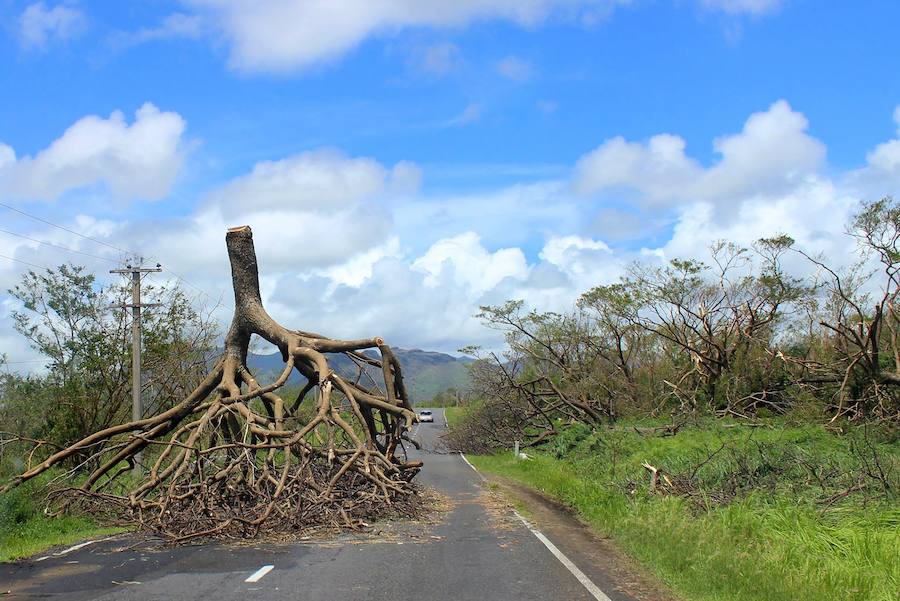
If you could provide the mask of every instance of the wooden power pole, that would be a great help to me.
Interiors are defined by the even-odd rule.
[[[141,393],[141,308],[158,306],[158,303],[141,304],[141,277],[142,273],[161,272],[161,267],[158,263],[155,268],[133,267],[129,265],[124,269],[110,270],[110,273],[121,274],[131,274],[132,288],[132,304],[115,305],[114,308],[132,309],[132,345],[133,349],[132,362],[132,420],[137,421],[143,418],[143,411]],[[139,452],[135,457],[134,471],[138,476],[142,473],[141,456]]]

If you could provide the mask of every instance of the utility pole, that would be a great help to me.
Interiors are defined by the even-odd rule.
[[[110,270],[110,273],[121,274],[131,274],[132,288],[132,304],[115,305],[113,308],[132,309],[132,344],[133,348],[132,363],[132,373],[133,379],[132,388],[132,420],[137,421],[143,418],[143,412],[141,394],[141,308],[158,306],[158,303],[141,304],[141,277],[142,273],[161,272],[161,265],[157,264],[155,268],[134,267],[127,265],[125,269]],[[134,473],[139,476],[142,472],[141,463],[141,453],[136,453],[135,458]]]

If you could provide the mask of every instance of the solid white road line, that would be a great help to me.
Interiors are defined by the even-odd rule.
[[[467,465],[478,474],[480,478],[484,481],[486,481],[486,479],[483,474],[481,474],[473,464],[472,465],[461,451],[459,454],[460,456]]]
[[[520,514],[514,510],[513,512],[522,522],[530,532],[536,536],[544,545],[575,577],[597,601],[613,601],[598,587],[564,554],[542,533],[538,530]],[[482,480],[486,480],[485,476],[460,452],[460,456],[470,468],[471,468],[480,476]]]
[[[248,583],[253,583],[257,582],[273,569],[274,569],[274,565],[265,565],[255,572],[244,581]]]
[[[43,556],[35,560],[35,562],[43,561],[52,557],[59,557],[80,549],[87,546],[96,543],[105,541],[110,539],[108,538],[102,538],[104,539],[93,540],[87,541],[70,547],[59,552],[53,554],[49,556]]]
[[[597,601],[613,601],[598,587],[564,554],[542,533],[538,530],[516,511],[513,512],[523,523],[544,545],[576,578],[588,591]]]

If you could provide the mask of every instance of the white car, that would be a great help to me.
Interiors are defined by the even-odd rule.
[[[419,422],[433,422],[434,420],[431,410],[423,410],[419,412]]]

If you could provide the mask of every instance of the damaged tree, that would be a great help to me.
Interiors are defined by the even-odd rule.
[[[61,491],[123,510],[143,527],[154,529],[177,541],[203,536],[252,536],[263,530],[287,532],[317,527],[359,527],[366,520],[392,511],[401,513],[414,509],[418,498],[410,482],[422,463],[406,461],[403,443],[406,431],[416,419],[404,386],[400,364],[382,339],[336,340],[308,332],[290,330],[275,322],[265,311],[260,296],[257,262],[250,227],[230,228],[226,236],[235,297],[235,311],[222,356],[202,383],[183,400],[159,415],[103,429],[55,453],[8,482],[5,491],[73,457],[90,454],[91,473],[80,487]],[[275,382],[264,385],[258,382],[247,367],[248,348],[254,333],[278,347],[286,366]],[[149,464],[146,477],[128,492],[115,493],[117,479],[128,472],[141,451]],[[328,354],[344,353],[359,366],[356,378],[344,378],[329,367]],[[306,384],[290,404],[278,394],[295,368],[306,380]],[[360,351],[378,348],[380,360]]]

